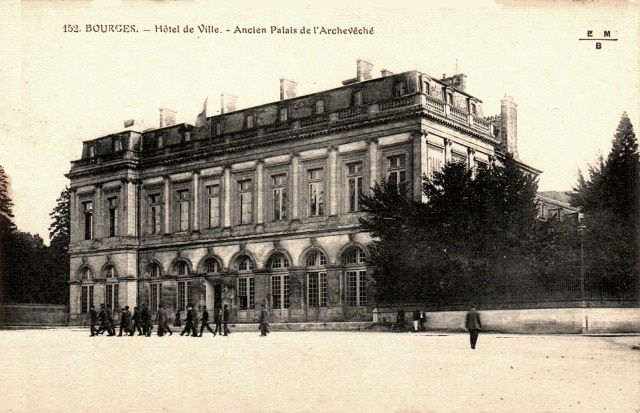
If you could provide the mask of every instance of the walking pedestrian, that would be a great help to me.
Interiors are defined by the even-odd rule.
[[[181,311],[179,310],[176,311],[174,322],[174,327],[181,327],[182,325],[181,315]]]
[[[202,315],[200,331],[200,337],[202,337],[204,329],[207,328],[215,337],[216,333],[211,329],[209,322],[209,314],[206,306],[202,306],[202,311],[203,309]]]
[[[223,317],[221,308],[218,308],[214,310],[214,320],[215,324],[214,337],[218,334],[222,334],[223,333],[222,328],[222,317]]]
[[[97,311],[95,310],[95,306],[92,304],[90,307],[89,315],[90,319],[90,336],[93,337],[97,335],[96,327],[97,319]]]
[[[190,304],[187,308],[187,312],[185,324],[185,328],[183,330],[180,335],[182,336],[186,334],[187,336],[192,335],[193,337],[197,337],[197,332],[194,323],[194,313],[193,308]]]
[[[120,328],[118,336],[122,336],[123,329],[125,332],[126,336],[129,331],[129,326],[131,319],[132,315],[129,309],[129,306],[126,306],[122,309],[121,313],[120,324]]]
[[[143,333],[141,327],[141,316],[140,309],[136,306],[134,310],[132,318],[133,324],[133,328],[131,329],[130,336],[134,336],[136,330],[138,331],[138,335],[143,335]]]
[[[422,331],[426,331],[426,313],[425,311],[421,311],[420,316],[420,330]]]
[[[141,316],[143,335],[147,336],[145,337],[150,337],[152,328],[151,321],[151,315],[150,311],[146,305],[147,304],[142,304]]]
[[[474,305],[472,305],[466,315],[465,323],[465,327],[470,334],[470,341],[471,349],[475,349],[478,337],[479,332],[482,326],[479,314],[476,310]]]
[[[160,305],[157,314],[156,319],[158,323],[158,336],[161,336],[167,333],[172,336],[172,331],[168,325],[168,316],[165,310],[163,305]]]
[[[418,308],[414,308],[416,309],[413,311],[412,317],[414,332],[418,332],[419,324],[420,320],[420,316],[421,314]]]
[[[230,333],[229,328],[228,330],[229,312],[228,306],[226,303],[224,306],[223,312],[223,316],[222,320],[223,326],[224,336],[228,336]]]
[[[261,312],[259,320],[259,328],[261,333],[260,336],[265,337],[266,337],[269,332],[269,314],[266,308],[265,307],[265,303],[261,304]]]

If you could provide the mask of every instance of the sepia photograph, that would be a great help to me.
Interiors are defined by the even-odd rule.
[[[0,111],[0,348],[2,352],[0,412],[250,412],[396,412],[400,413],[507,412],[640,413],[640,153],[635,129],[640,121],[640,7],[636,0],[553,1],[533,0],[313,2],[286,0],[267,2],[204,0],[12,0],[0,3]]]

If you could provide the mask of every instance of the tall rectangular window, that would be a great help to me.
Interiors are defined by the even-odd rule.
[[[348,195],[349,197],[349,212],[356,212],[360,210],[360,197],[362,194],[363,177],[362,174],[362,162],[355,163],[347,164]]]
[[[82,286],[81,295],[81,313],[88,313],[92,305],[94,305],[94,285],[86,285]]]
[[[252,190],[253,188],[251,180],[238,181],[239,191],[240,222],[242,224],[250,224],[252,221]]]
[[[87,240],[92,239],[93,219],[93,201],[88,201],[83,203],[84,223],[84,239]]]
[[[366,306],[366,270],[360,270],[358,271],[346,271],[346,291],[347,305],[352,306]]]
[[[362,93],[361,89],[356,91],[354,91],[352,97],[352,105],[354,106],[358,106],[363,104]]]
[[[324,113],[325,109],[324,100],[320,99],[315,102],[315,114],[320,114]]]
[[[327,307],[328,302],[327,297],[327,278],[325,272],[314,272],[306,274],[308,278],[307,287],[307,300],[309,307]]]
[[[179,231],[188,231],[189,227],[190,204],[189,195],[189,190],[179,190],[178,193],[178,205],[179,227]]]
[[[239,277],[237,282],[238,288],[238,294],[239,308],[242,310],[255,309],[255,286],[254,277]]]
[[[324,214],[324,169],[314,169],[308,171],[308,180],[309,182],[308,191],[309,200],[308,205],[309,207],[308,216],[320,216]]]
[[[119,291],[119,284],[107,284],[105,292],[105,303],[106,307],[112,311],[112,312],[118,309],[118,303],[119,299],[118,295]]]
[[[161,301],[162,291],[162,283],[150,283],[150,297],[149,301],[150,305],[150,310],[153,312],[157,312]]]
[[[399,81],[395,83],[394,88],[394,96],[403,96],[406,92],[406,83],[403,81]]]
[[[179,311],[185,311],[187,306],[187,305],[191,303],[192,295],[192,287],[190,282],[184,281],[178,281],[178,298],[177,302]]]
[[[246,129],[249,129],[254,128],[255,124],[254,123],[254,117],[251,113],[250,115],[246,115],[245,121],[245,125]]]
[[[279,122],[286,122],[288,119],[288,108],[284,107],[286,108],[280,108],[279,111],[279,116],[278,118]]]
[[[432,179],[434,171],[440,171],[443,165],[444,161],[444,149],[429,145],[428,148],[428,174]]]
[[[406,182],[406,160],[404,155],[398,155],[394,156],[387,157],[388,163],[388,180],[394,182],[398,185]]]
[[[289,308],[289,275],[271,275],[271,282],[272,306],[273,309],[285,309]]]
[[[161,234],[162,211],[161,198],[159,194],[149,195],[149,206],[150,234]]]
[[[114,237],[118,235],[118,201],[117,197],[112,197],[108,199],[109,215],[109,237]]]
[[[220,185],[216,184],[214,185],[206,186],[207,196],[209,197],[207,198],[208,226],[210,228],[215,228],[220,226]]]
[[[286,220],[287,218],[287,178],[286,174],[281,174],[272,176],[273,196],[273,221]]]

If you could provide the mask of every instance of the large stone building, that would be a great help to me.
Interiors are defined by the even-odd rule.
[[[71,323],[83,321],[90,305],[104,303],[113,309],[145,303],[154,311],[161,302],[171,311],[184,310],[188,303],[214,308],[228,303],[237,322],[257,320],[260,303],[267,303],[274,321],[352,320],[370,319],[373,296],[371,270],[368,266],[370,236],[359,228],[360,207],[358,195],[385,178],[409,183],[414,199],[422,199],[421,177],[451,160],[463,161],[471,168],[492,162],[498,152],[516,149],[516,105],[508,98],[502,101],[502,114],[488,119],[483,116],[482,101],[466,92],[464,74],[437,79],[415,70],[397,74],[383,71],[380,77],[372,78],[372,65],[359,59],[356,77],[332,89],[297,98],[293,81],[281,80],[281,100],[237,111],[234,96],[224,95],[220,115],[200,118],[196,125],[175,123],[175,112],[161,108],[159,127],[145,127],[130,121],[119,132],[84,142],[81,159],[74,161],[68,176],[71,181],[70,305]]]

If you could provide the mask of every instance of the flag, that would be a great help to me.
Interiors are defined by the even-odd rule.
[[[201,127],[206,126],[206,121],[207,103],[208,97],[204,100],[203,106],[201,112],[199,113],[195,122],[195,127]]]

